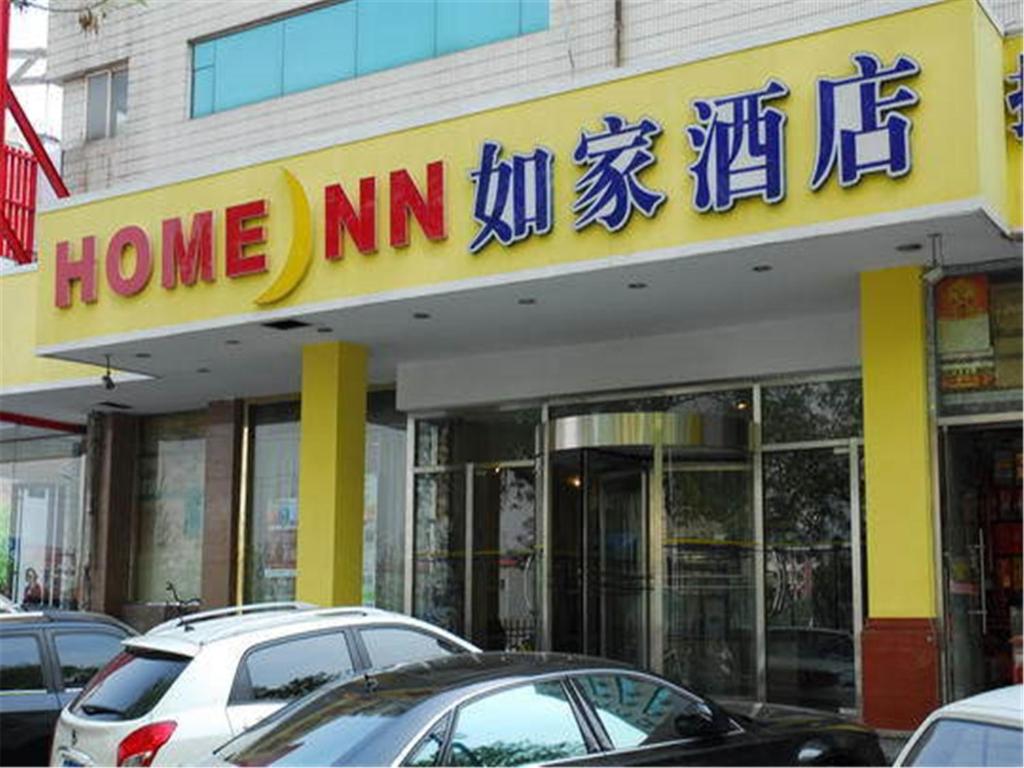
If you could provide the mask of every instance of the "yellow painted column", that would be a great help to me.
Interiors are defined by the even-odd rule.
[[[339,341],[305,346],[302,352],[302,365],[296,599],[327,606],[360,604],[362,591],[362,561],[366,406],[367,386],[367,349],[361,346]]]
[[[919,267],[900,267],[861,274],[861,345],[863,374],[869,616],[873,618],[931,618],[936,615],[930,439],[927,396],[927,367],[925,294]]]
[[[864,720],[877,727],[907,730],[915,728],[940,701],[939,640],[937,614],[929,412],[926,295],[919,267],[900,267],[861,274],[861,344],[864,403],[868,617],[861,639]]]

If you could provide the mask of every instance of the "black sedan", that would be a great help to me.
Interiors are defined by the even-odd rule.
[[[215,757],[218,764],[301,766],[317,765],[516,766],[541,763],[575,765],[885,765],[876,735],[869,729],[834,716],[786,708],[756,718],[727,712],[716,704],[656,676],[616,662],[567,654],[461,654],[428,662],[404,665],[329,685],[301,699],[219,749]]]

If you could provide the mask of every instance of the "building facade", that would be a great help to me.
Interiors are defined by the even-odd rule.
[[[1014,678],[1013,638],[1021,635],[1021,47],[1019,5],[971,0],[880,2],[415,2],[255,2],[126,5],[84,36],[69,15],[52,15],[49,74],[64,85],[64,174],[75,195],[40,216],[38,264],[0,277],[3,318],[3,516],[8,534],[4,594],[108,611],[146,627],[161,618],[170,589],[208,604],[298,599],[327,604],[372,603],[416,614],[491,648],[546,648],[625,658],[720,697],[802,704],[856,713],[878,727],[910,729],[935,705]]]

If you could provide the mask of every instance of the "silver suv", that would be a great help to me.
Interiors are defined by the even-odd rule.
[[[369,669],[451,654],[478,651],[476,647],[446,631],[407,616],[371,608],[317,608],[300,602],[252,605],[205,612],[169,621],[123,643],[123,649],[61,714],[53,739],[51,765],[188,765],[294,699],[330,681]]]

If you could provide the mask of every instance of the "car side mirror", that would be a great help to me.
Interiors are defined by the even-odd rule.
[[[731,725],[728,716],[719,710],[703,702],[695,702],[685,711],[676,716],[674,723],[677,733],[682,737],[709,736],[723,733],[728,731]]]

